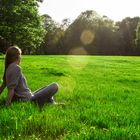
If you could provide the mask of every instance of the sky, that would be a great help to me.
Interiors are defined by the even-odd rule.
[[[99,15],[103,16],[104,15],[108,16],[110,18],[115,21],[120,21],[124,18],[129,16],[130,17],[140,16],[140,0],[44,0],[44,2],[40,4],[39,11],[40,15],[47,14],[51,16],[54,21],[61,23],[64,18],[70,18],[71,20],[72,21],[77,18],[78,15],[80,15],[80,13],[85,11],[88,10],[92,10],[96,11]]]

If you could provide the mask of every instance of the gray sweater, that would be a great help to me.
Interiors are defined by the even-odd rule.
[[[14,89],[14,97],[15,99],[19,99],[22,100],[27,101],[31,99],[31,95],[32,95],[30,90],[27,86],[26,80],[23,74],[22,73],[20,66],[14,63],[13,63],[9,65],[6,71],[6,83],[8,90],[11,89],[15,88]]]

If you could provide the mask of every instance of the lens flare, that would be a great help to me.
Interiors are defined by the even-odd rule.
[[[84,45],[88,45],[92,43],[95,37],[95,34],[89,30],[84,30],[81,34],[80,39],[83,44]]]
[[[74,70],[82,70],[88,63],[88,56],[68,56],[68,59],[67,60],[70,67]]]
[[[58,82],[60,90],[64,92],[62,93],[71,93],[74,89],[76,85],[76,82],[74,78],[70,76],[66,77],[61,77],[59,81]]]
[[[88,52],[82,47],[75,47],[71,49],[68,54],[71,55],[88,55]]]

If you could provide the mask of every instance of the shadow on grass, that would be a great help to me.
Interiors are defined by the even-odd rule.
[[[40,69],[45,71],[43,72],[50,74],[50,75],[59,76],[65,76],[66,74],[63,70],[59,69],[49,68],[42,68]]]

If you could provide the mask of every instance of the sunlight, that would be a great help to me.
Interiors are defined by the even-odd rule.
[[[80,38],[81,42],[85,45],[88,45],[92,43],[95,37],[95,35],[89,30],[84,30],[81,35]]]
[[[85,67],[88,63],[88,57],[86,56],[70,56],[72,57],[67,57],[68,59],[67,58],[68,63],[73,70],[82,70],[84,67],[85,69]]]
[[[68,54],[71,55],[78,55],[76,54],[83,55],[88,55],[88,52],[83,48],[85,47],[73,47],[69,52]]]
[[[66,77],[61,77],[59,81],[58,82],[60,90],[64,92],[65,93],[72,93],[76,85],[76,82],[74,78],[70,76]]]

